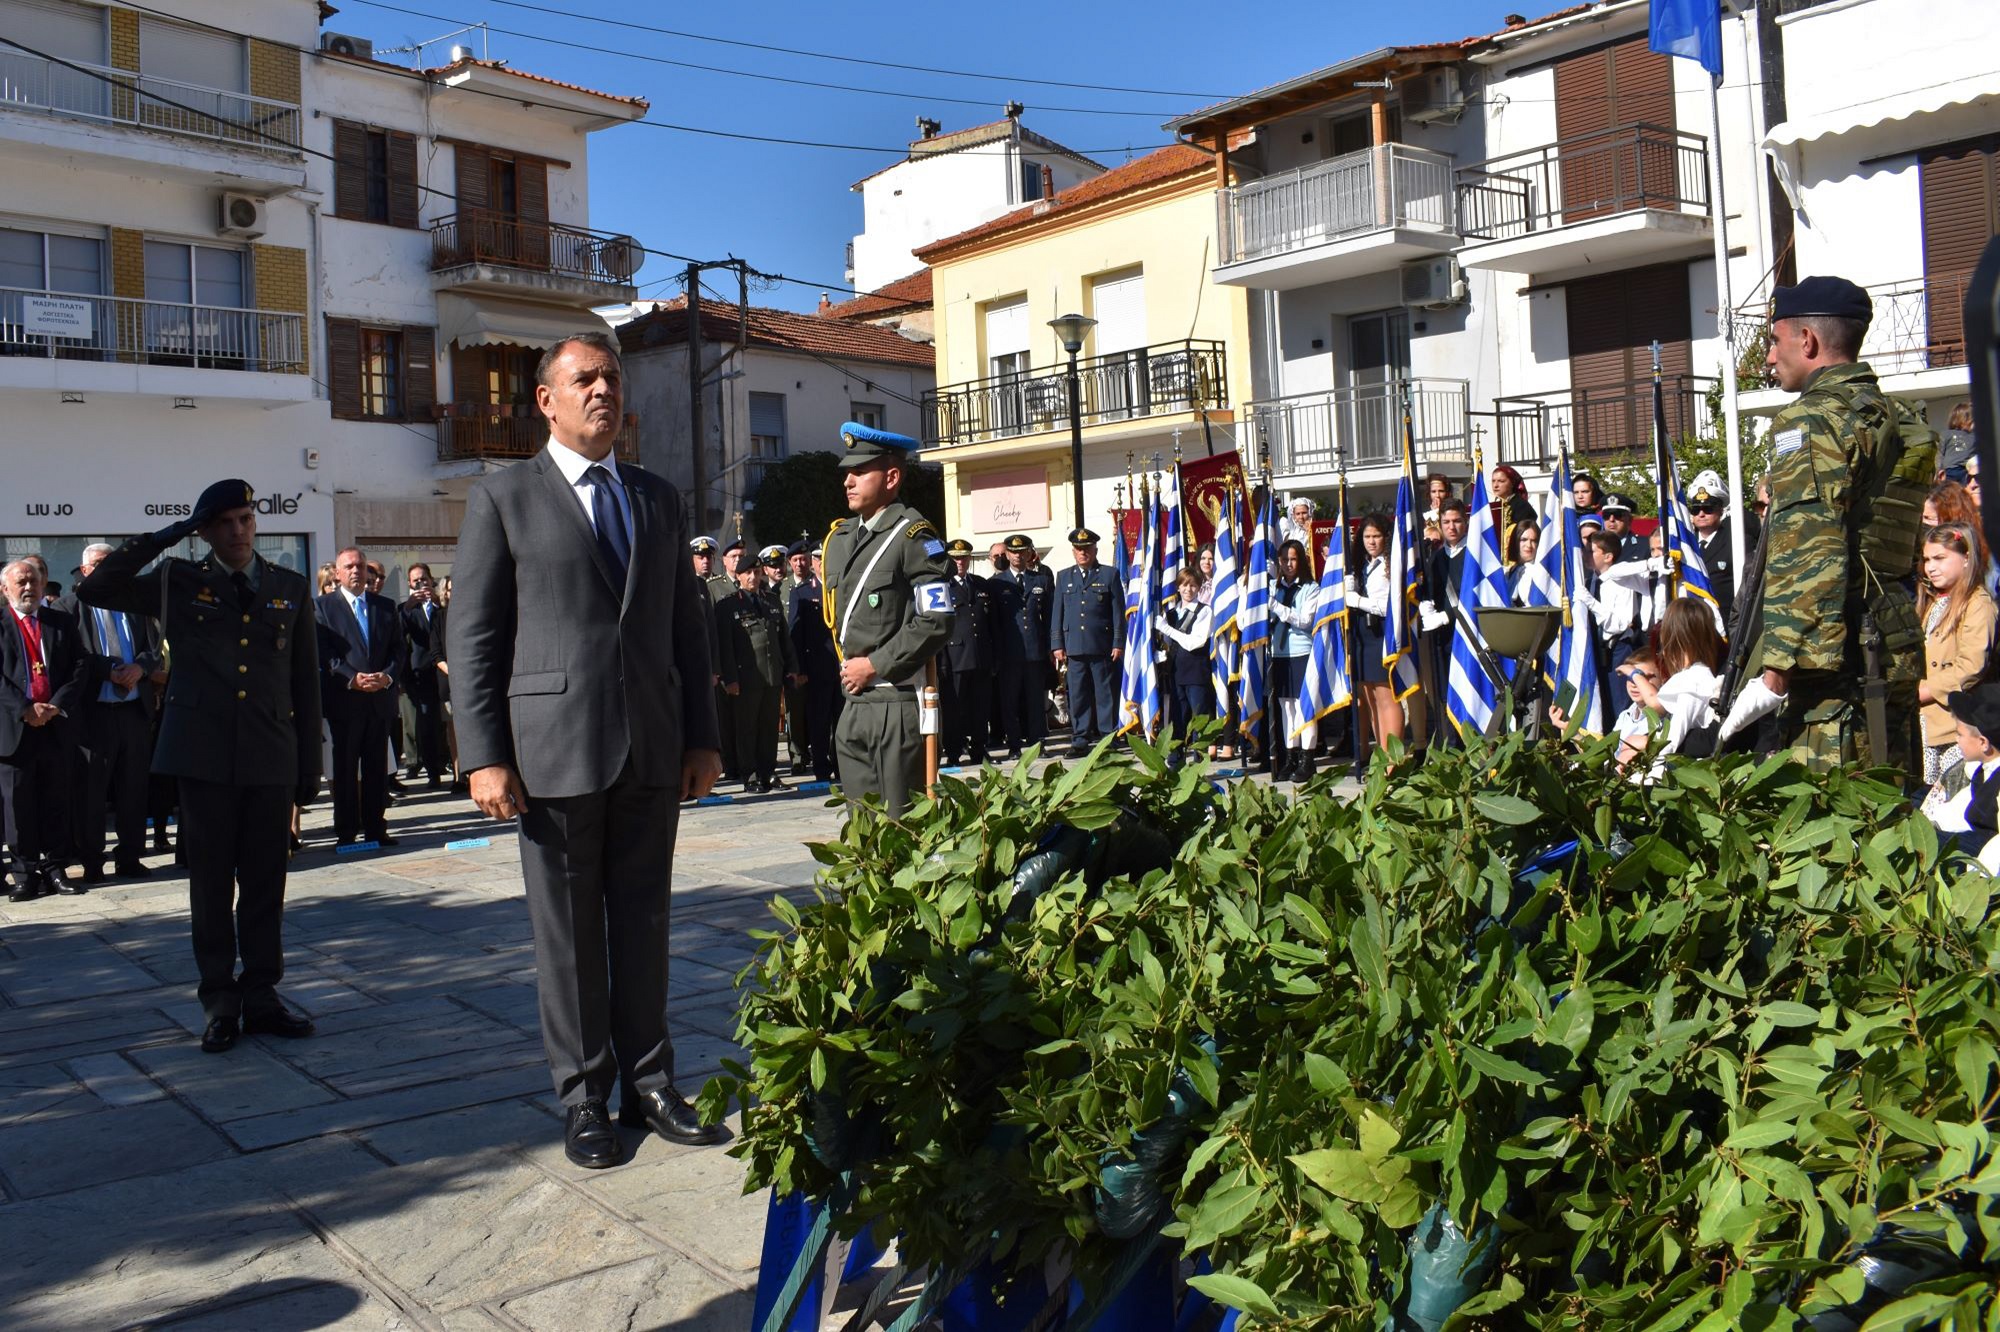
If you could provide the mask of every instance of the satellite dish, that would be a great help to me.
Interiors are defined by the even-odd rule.
[[[636,273],[641,261],[641,250],[638,244],[632,237],[622,235],[606,239],[600,243],[598,250],[598,264],[612,277],[620,281],[627,281]]]

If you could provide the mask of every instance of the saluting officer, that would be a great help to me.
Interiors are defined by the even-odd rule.
[[[971,572],[973,546],[961,537],[946,546],[952,572],[953,615],[951,636],[940,658],[942,721],[942,750],[948,761],[957,765],[968,752],[973,763],[983,763],[987,756],[987,731],[991,708],[991,690],[995,653],[995,607],[988,580]]]
[[[851,801],[878,794],[891,815],[900,815],[923,784],[924,750],[917,693],[924,679],[924,666],[951,635],[951,597],[943,543],[930,523],[898,497],[915,439],[852,423],[842,426],[844,487],[852,517],[835,521],[824,544],[824,612],[841,657],[840,678],[845,701],[834,735],[842,788]]]
[[[1117,671],[1123,636],[1123,595],[1113,571],[1097,562],[1098,535],[1086,528],[1077,528],[1069,536],[1075,564],[1057,575],[1051,634],[1052,659],[1058,669],[1067,665],[1068,699],[1072,725],[1072,754],[1080,754],[1116,731]]]
[[[291,809],[316,797],[321,776],[321,703],[312,590],[300,574],[266,561],[255,552],[256,518],[252,488],[243,480],[225,480],[203,491],[190,518],[153,534],[133,538],[105,557],[77,589],[84,604],[135,614],[158,615],[173,659],[152,770],[178,779],[183,850],[190,877],[190,921],[206,1023],[201,1049],[221,1053],[236,1044],[240,1030],[289,1037],[309,1036],[314,1024],[284,1007],[275,990],[283,970],[281,927]],[[203,536],[211,553],[199,563],[169,558],[142,576],[149,562],[194,531]]]

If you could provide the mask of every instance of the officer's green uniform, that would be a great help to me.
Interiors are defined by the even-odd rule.
[[[76,590],[84,605],[157,617],[173,652],[152,771],[179,780],[182,846],[188,859],[192,932],[202,1006],[209,1019],[242,1016],[249,1022],[283,1012],[274,990],[283,972],[281,926],[291,809],[314,798],[321,778],[321,706],[317,632],[311,589],[301,574],[253,556],[248,570],[233,574],[212,555],[200,561],[165,559],[149,573],[140,572],[188,533],[194,520],[131,540],[106,556]],[[252,503],[248,484],[238,481],[212,485],[195,507],[197,520]]]
[[[724,683],[738,686],[733,699],[737,727],[736,748],[751,787],[768,789],[774,775],[779,724],[778,705],[784,683],[798,670],[783,613],[767,591],[739,591],[716,604],[718,622],[729,648],[724,655],[729,670]]]
[[[740,758],[736,751],[733,700],[724,690],[719,679],[715,686],[715,698],[724,774],[731,779],[740,779],[743,775]],[[708,575],[705,585],[713,605],[734,594],[737,588],[732,577],[722,571]],[[721,643],[723,626],[718,612],[712,624],[712,643],[715,647],[714,657],[718,676],[723,673],[724,665]]]
[[[924,683],[924,666],[950,637],[951,598],[944,544],[928,521],[911,506],[894,499],[869,519],[844,518],[834,523],[823,548],[824,614],[842,660],[867,656],[879,678],[858,694],[848,693],[836,727],[834,746],[844,795],[853,800],[877,794],[892,815],[900,815],[923,785],[924,745],[920,729],[917,691]],[[850,424],[843,428],[843,469],[865,466],[882,458],[900,459],[916,441]]]
[[[1770,668],[1790,672],[1786,698],[1777,715],[1778,745],[1818,770],[1855,762],[1910,767],[1909,742],[1917,681],[1922,673],[1921,638],[1907,594],[1896,584],[1914,558],[1915,528],[1891,484],[1915,462],[1907,463],[1897,412],[1866,362],[1823,366],[1808,379],[1799,397],[1772,420],[1771,504],[1766,527],[1761,627],[1748,659],[1750,675]],[[1883,638],[1883,678],[1887,681],[1886,730],[1891,753],[1873,754],[1863,700],[1864,664],[1861,637],[1864,616],[1870,616]],[[1865,549],[1892,553],[1866,559]],[[1779,300],[1777,318],[1790,317]]]
[[[792,683],[788,678],[783,688],[785,732],[794,775],[809,771],[811,761],[808,737],[805,685]],[[793,591],[801,581],[788,570],[775,587],[776,602],[789,626]],[[803,543],[796,543],[786,554],[797,553],[805,548]]]

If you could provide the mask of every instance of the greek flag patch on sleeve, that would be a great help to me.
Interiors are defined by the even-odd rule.
[[[945,553],[945,544],[939,540],[933,538],[924,541],[922,548],[926,556],[934,558],[941,556]]]
[[[919,614],[941,614],[948,615],[954,612],[949,584],[941,582],[929,582],[914,586],[916,609]]]
[[[1804,447],[1805,433],[1802,428],[1792,428],[1775,433],[1773,439],[1775,457],[1783,457]]]

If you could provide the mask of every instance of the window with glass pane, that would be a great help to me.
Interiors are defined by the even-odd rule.
[[[366,198],[364,219],[370,221],[386,223],[389,219],[389,189],[388,136],[386,131],[366,131],[365,188]]]
[[[785,394],[752,392],[748,395],[752,451],[753,456],[768,458],[781,458],[787,455]]]
[[[857,424],[876,429],[885,429],[885,409],[883,404],[855,401],[850,404],[850,420]]]
[[[47,288],[51,291],[98,295],[104,293],[103,242],[92,238],[50,234],[47,239]]]
[[[45,273],[44,236],[40,233],[0,228],[0,288],[37,291],[46,290]]]
[[[235,309],[246,308],[249,302],[245,299],[245,255],[240,251],[195,245],[193,249],[195,273],[195,302],[205,307]]]
[[[363,328],[361,332],[361,389],[363,413],[367,416],[394,419],[401,417],[402,337],[397,331]]]

